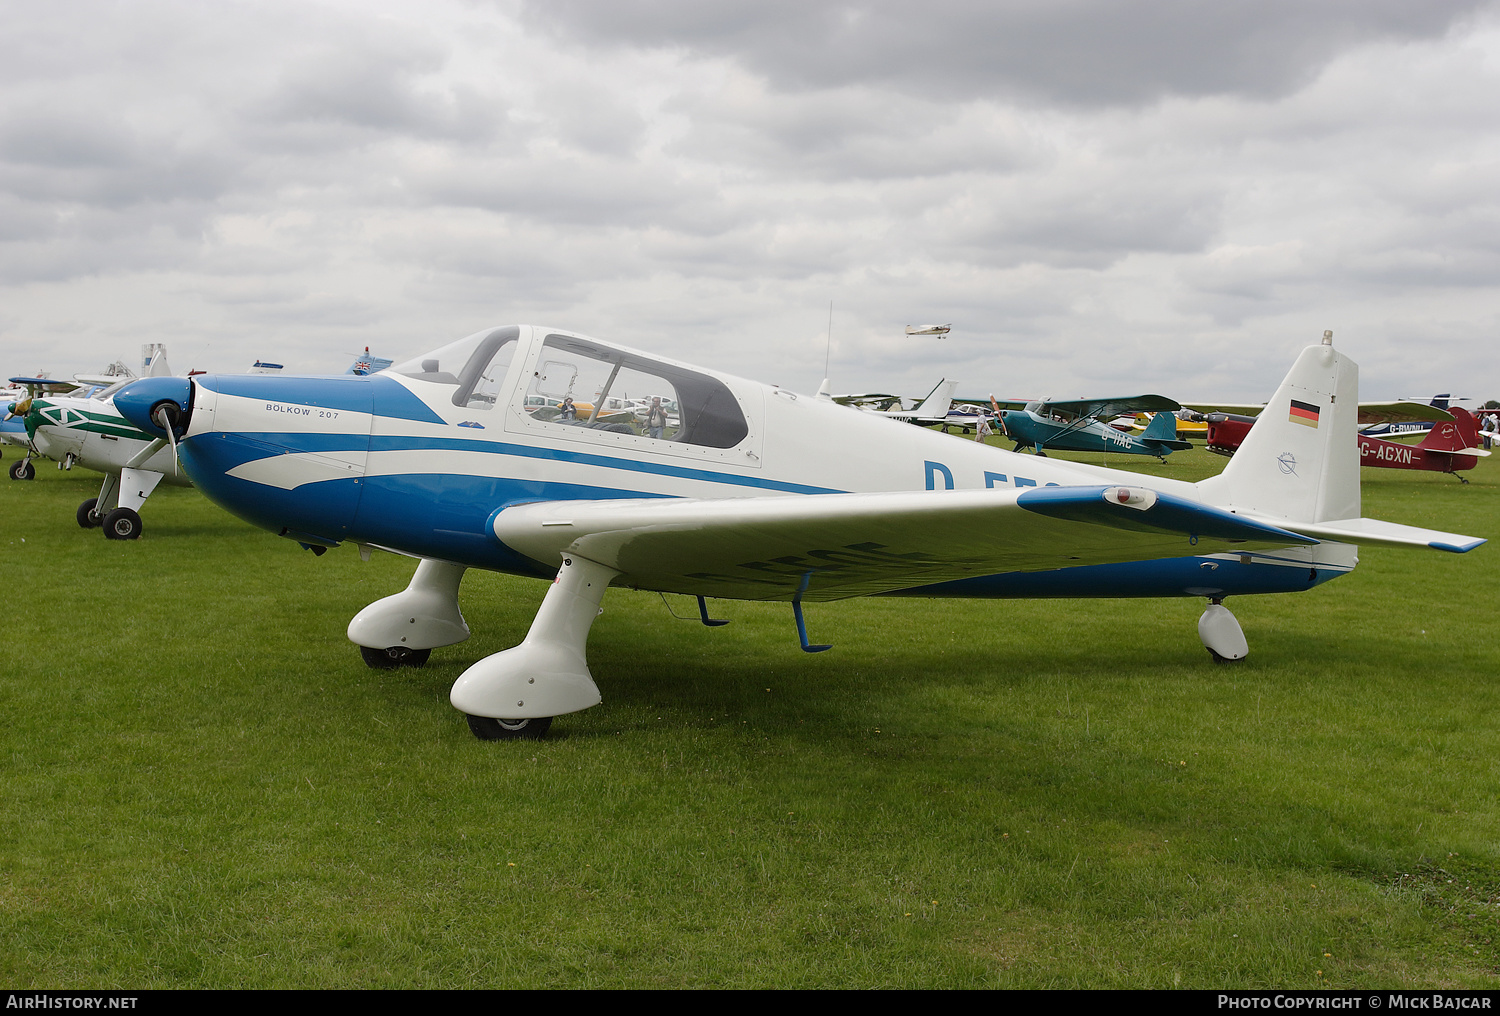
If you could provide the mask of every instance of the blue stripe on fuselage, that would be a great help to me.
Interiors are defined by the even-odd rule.
[[[456,451],[513,456],[573,463],[758,489],[804,494],[841,493],[840,489],[823,487],[685,466],[549,447],[457,437],[435,437],[419,436],[264,432],[215,432],[193,437],[192,441],[216,438],[238,446],[237,450],[223,449],[215,456],[230,468],[253,460],[287,452],[357,451],[367,447],[371,453],[398,451]],[[615,495],[621,497],[643,496],[632,492]]]
[[[378,375],[366,376],[205,375],[196,379],[199,384],[222,395],[273,402],[308,405],[326,409],[368,413],[378,416],[428,423],[447,424],[423,400],[391,378]]]

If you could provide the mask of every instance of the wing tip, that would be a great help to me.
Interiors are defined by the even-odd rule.
[[[1427,545],[1431,548],[1452,553],[1466,553],[1487,542],[1487,539],[1480,538],[1472,540],[1466,543],[1453,543],[1438,541],[1432,541]]]

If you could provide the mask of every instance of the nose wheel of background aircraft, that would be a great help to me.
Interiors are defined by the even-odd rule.
[[[30,459],[23,459],[13,464],[9,469],[9,475],[12,480],[31,480],[35,478],[35,468],[31,463]]]
[[[466,714],[466,719],[473,734],[479,739],[488,740],[540,739],[547,733],[553,718],[549,717],[522,719],[497,719]]]
[[[105,517],[103,527],[106,538],[117,540],[131,540],[140,538],[142,528],[141,518],[134,510],[127,508],[116,508]]]
[[[81,503],[77,511],[77,520],[80,527],[87,529],[100,527],[103,523],[103,519],[96,513],[98,498],[91,498]]]
[[[431,649],[413,649],[399,646],[382,649],[360,646],[361,657],[368,666],[374,669],[396,669],[402,667],[424,667],[430,656]]]

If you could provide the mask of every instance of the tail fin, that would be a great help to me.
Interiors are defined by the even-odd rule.
[[[1449,411],[1454,417],[1452,422],[1436,422],[1424,438],[1417,447],[1433,451],[1459,451],[1479,447],[1480,441],[1477,422],[1471,414],[1459,407],[1450,407]]]
[[[1146,439],[1163,440],[1177,440],[1177,421],[1175,415],[1169,412],[1159,412],[1152,417],[1150,422],[1143,430],[1141,437]]]
[[[953,393],[958,381],[943,379],[913,412],[920,416],[929,417],[940,417],[946,415],[951,407]]]
[[[1359,517],[1361,513],[1359,460],[1356,435],[1358,411],[1358,365],[1332,348],[1332,332],[1325,332],[1322,344],[1305,348],[1221,475],[1202,482],[1198,488],[1212,504],[1251,511],[1264,516],[1308,523]]]

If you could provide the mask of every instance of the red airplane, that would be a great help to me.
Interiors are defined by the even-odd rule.
[[[1361,464],[1368,466],[1435,471],[1454,474],[1463,484],[1469,481],[1458,472],[1475,468],[1480,457],[1492,454],[1478,446],[1481,440],[1477,419],[1463,408],[1450,407],[1452,422],[1440,422],[1416,445],[1358,435]],[[1204,416],[1208,424],[1207,449],[1221,454],[1233,456],[1257,418],[1224,413],[1211,413]],[[1315,427],[1318,408],[1310,406],[1302,413]],[[1299,403],[1293,400],[1291,413],[1297,415]]]

